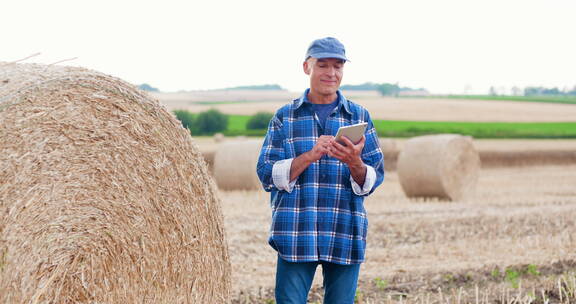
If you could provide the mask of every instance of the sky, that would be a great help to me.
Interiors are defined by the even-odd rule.
[[[49,64],[72,58],[60,64],[86,67],[119,77],[134,84],[147,83],[164,91],[197,90],[213,89],[245,85],[277,84],[292,91],[305,90],[309,81],[302,69],[305,51],[312,40],[329,36],[336,37],[345,45],[348,58],[342,84],[358,84],[366,82],[387,82],[415,88],[423,87],[436,94],[487,93],[491,86],[507,92],[512,87],[539,86],[569,88],[576,86],[576,0],[460,0],[338,1],[213,0],[207,1],[130,1],[107,0],[91,1],[33,1],[0,1],[0,61],[15,61],[37,53],[41,54],[24,61]]]

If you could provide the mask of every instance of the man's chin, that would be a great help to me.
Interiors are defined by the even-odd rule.
[[[332,95],[337,93],[338,88],[323,88],[319,90],[318,91],[323,95]]]

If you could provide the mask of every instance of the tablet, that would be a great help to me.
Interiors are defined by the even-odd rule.
[[[355,144],[359,142],[364,134],[368,123],[366,122],[356,124],[347,126],[343,126],[339,128],[335,138],[339,143],[344,144],[341,137],[346,136],[351,141]]]

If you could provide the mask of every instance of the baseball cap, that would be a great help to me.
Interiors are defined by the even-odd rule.
[[[335,38],[331,37],[327,37],[325,38],[317,39],[312,42],[308,48],[305,59],[312,57],[320,59],[323,58],[335,58],[340,59],[345,61],[349,61],[345,55],[345,49],[343,44]]]

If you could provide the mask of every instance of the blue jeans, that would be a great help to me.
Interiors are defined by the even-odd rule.
[[[355,296],[360,266],[360,264],[347,265],[343,265],[320,261],[321,262],[301,262],[297,263],[285,261],[278,255],[276,278],[275,296],[277,304],[306,304],[309,291],[318,265],[322,265],[323,274],[324,300],[324,304],[353,304]]]

